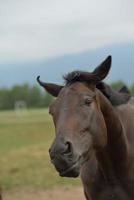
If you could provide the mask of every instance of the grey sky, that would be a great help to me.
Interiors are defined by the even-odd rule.
[[[59,0],[0,0],[0,62],[5,62],[26,60],[41,59],[71,53],[77,52],[110,44],[123,42],[134,41],[134,0]]]

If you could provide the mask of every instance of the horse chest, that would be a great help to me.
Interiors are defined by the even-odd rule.
[[[99,194],[94,196],[97,196],[93,199],[96,200],[132,200],[132,197],[131,199],[125,191],[124,191],[122,187],[118,185],[113,185],[115,186],[107,185],[109,186],[105,186],[103,189],[102,187],[98,193]],[[97,194],[97,191],[96,192]]]
[[[89,193],[89,190],[85,190],[85,195],[87,200],[132,200],[134,199],[133,195],[129,195],[129,191],[123,187],[123,186],[118,183],[110,184],[112,183],[105,183],[102,181],[94,183],[94,185],[90,191]]]

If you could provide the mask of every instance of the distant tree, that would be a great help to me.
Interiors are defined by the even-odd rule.
[[[43,102],[44,107],[48,107],[53,100],[53,98],[50,94],[46,93],[43,100],[44,104]]]
[[[28,97],[29,95],[28,101],[28,105],[31,107],[40,107],[42,105],[43,97],[44,96],[41,91],[39,87],[35,85],[33,86],[29,89],[29,92]]]
[[[117,81],[110,84],[113,89],[117,90],[121,89],[122,86],[126,85],[127,87],[127,84],[120,80],[121,81]]]
[[[133,84],[130,89],[131,92],[134,97],[134,84]]]
[[[23,100],[27,102],[28,102],[29,96],[30,86],[26,83],[22,85],[17,85],[13,86],[10,90],[13,97],[13,101],[16,101]]]
[[[1,89],[0,90],[0,108],[1,110],[8,109],[12,109],[13,104],[12,95],[9,89],[3,88]]]

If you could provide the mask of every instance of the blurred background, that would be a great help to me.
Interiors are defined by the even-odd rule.
[[[0,3],[0,174],[0,185],[3,191],[4,199],[10,200],[27,199],[51,199],[55,198],[60,199],[61,192],[69,194],[68,198],[75,200],[83,199],[80,180],[78,180],[60,178],[49,161],[48,153],[48,149],[54,137],[54,129],[51,117],[48,114],[48,106],[53,99],[40,88],[36,82],[36,78],[39,74],[43,81],[58,83],[63,84],[62,76],[68,72],[77,69],[91,71],[109,55],[112,55],[112,68],[106,81],[116,89],[121,87],[122,84],[126,84],[134,95],[134,11],[133,13],[134,4],[134,0],[103,0],[99,1],[95,0],[37,0],[1,0]],[[73,191],[71,186],[75,186]]]

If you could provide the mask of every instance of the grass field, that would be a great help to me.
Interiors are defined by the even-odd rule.
[[[48,149],[54,137],[54,130],[52,120],[50,116],[48,115],[48,111],[44,109],[40,109],[36,110],[29,110],[28,113],[24,114],[20,117],[16,115],[14,111],[10,111],[0,112],[0,186],[6,190],[9,189],[29,187],[46,189],[61,185],[63,186],[68,185],[79,185],[80,181],[75,179],[61,178],[59,176],[50,162],[48,154]]]

